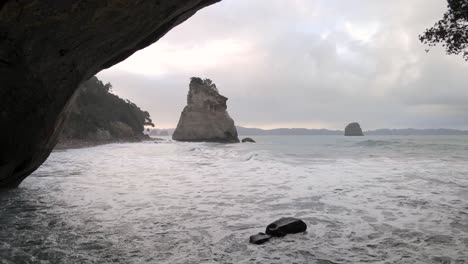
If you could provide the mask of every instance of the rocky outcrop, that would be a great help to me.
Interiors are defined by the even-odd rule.
[[[278,220],[268,225],[265,232],[268,235],[275,237],[282,237],[288,234],[294,234],[296,233],[305,232],[307,228],[307,225],[301,220],[296,218],[290,217],[286,217]]]
[[[289,234],[294,234],[304,232],[307,230],[307,226],[305,222],[299,219],[292,217],[285,217],[279,219],[272,223],[267,226],[265,233],[259,233],[255,235],[250,236],[249,241],[250,243],[259,245],[267,242],[273,237],[283,237]]]
[[[69,109],[71,100],[79,84],[101,70],[109,67],[125,59],[136,51],[154,43],[171,29],[192,16],[198,10],[220,0],[151,0],[131,1],[127,0],[83,1],[71,0],[49,1],[33,0],[27,1],[5,0],[0,2],[0,183],[0,187],[15,187],[46,160],[56,143]]]
[[[364,136],[364,135],[360,126],[359,123],[353,122],[355,123],[351,123],[346,126],[344,135],[347,136]]]
[[[215,85],[208,79],[203,80],[196,77],[192,77],[189,87],[189,92],[187,98],[187,105],[182,112],[177,127],[172,136],[173,139],[178,141],[201,142],[211,142],[234,143],[239,142],[237,131],[233,120],[229,115],[227,111],[227,106],[226,101],[229,99],[220,95]]]
[[[244,143],[256,143],[255,140],[251,139],[253,138],[247,137],[245,138],[243,138],[241,142]]]

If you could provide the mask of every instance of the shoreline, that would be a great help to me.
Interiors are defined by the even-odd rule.
[[[137,137],[117,139],[95,141],[91,140],[74,139],[70,139],[59,141],[54,148],[53,151],[59,150],[76,149],[96,147],[97,146],[118,143],[137,143],[147,141],[154,141],[154,139],[148,136],[149,137]]]

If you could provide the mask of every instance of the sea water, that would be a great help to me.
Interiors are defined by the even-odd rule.
[[[182,143],[169,140],[142,143],[112,144],[89,148],[54,151],[46,162],[17,189],[0,193],[0,263],[332,263],[451,263],[468,263],[468,136],[409,137],[259,136],[254,144]],[[308,224],[307,232],[274,239],[261,246],[248,243],[249,236],[263,231],[270,222],[286,216],[301,218]]]

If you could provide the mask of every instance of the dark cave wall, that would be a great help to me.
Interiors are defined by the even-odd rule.
[[[27,0],[21,1],[7,0],[0,2],[0,188],[16,187],[45,161],[55,145],[68,112],[69,105],[79,84],[105,68],[109,67],[125,59],[136,51],[153,43],[163,36],[171,29],[187,19],[200,9],[221,0],[114,0],[90,1],[68,0]]]

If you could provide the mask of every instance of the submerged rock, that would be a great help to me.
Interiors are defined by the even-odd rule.
[[[242,139],[242,143],[256,143],[256,141],[251,138],[247,137],[247,138]]]
[[[215,85],[208,79],[203,80],[200,78],[192,77],[189,87],[189,92],[187,98],[187,105],[182,112],[176,129],[173,134],[172,138],[178,141],[201,142],[239,143],[237,131],[233,120],[229,115],[227,111],[227,106],[226,102],[229,98],[220,95]]]
[[[302,220],[296,218],[290,217],[286,217],[288,218],[282,218],[268,225],[266,229],[265,233],[274,237],[282,237],[288,234],[293,234],[302,232],[306,232],[307,226]]]
[[[364,136],[364,135],[360,126],[359,123],[355,122],[348,124],[345,129],[345,136]]]
[[[253,244],[255,244],[259,245],[265,243],[270,240],[272,236],[268,235],[264,233],[258,233],[258,234],[250,236],[249,242]]]

